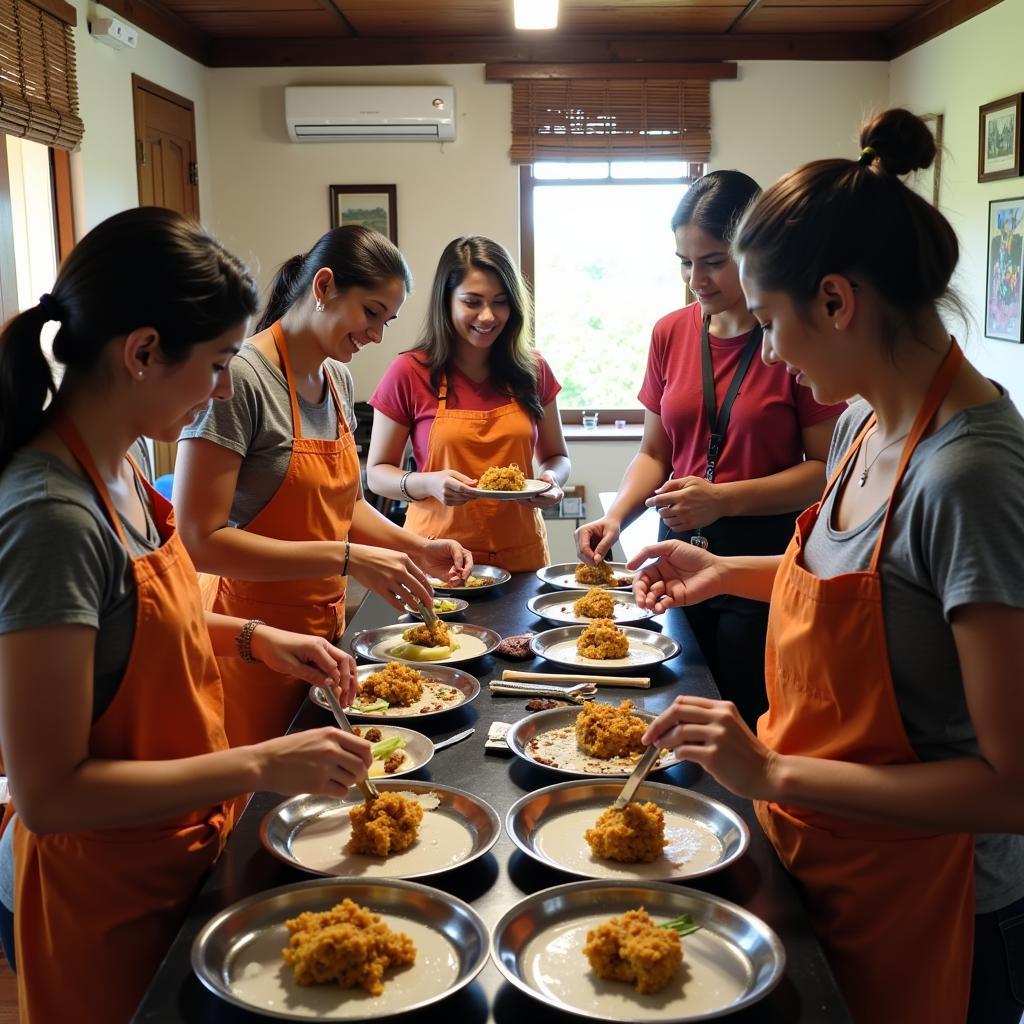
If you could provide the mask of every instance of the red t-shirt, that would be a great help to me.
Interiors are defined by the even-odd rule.
[[[439,405],[436,393],[431,385],[429,367],[423,364],[413,351],[400,354],[388,368],[368,402],[387,417],[409,429],[412,442],[414,457],[418,466],[425,466],[429,434]],[[481,383],[476,383],[453,366],[448,373],[447,407],[455,409],[487,411],[508,404],[511,399],[497,390],[490,378]],[[535,352],[538,372],[538,393],[543,407],[555,399],[561,388],[544,359]],[[536,449],[539,428],[534,422],[532,442]]]
[[[800,386],[782,363],[768,366],[756,354],[735,398],[723,448],[716,467],[715,482],[755,479],[778,473],[802,461],[804,451],[801,430],[842,413],[846,404],[823,406],[815,401],[809,388]],[[707,448],[710,434],[703,400],[701,358],[702,318],[698,302],[659,319],[654,328],[644,381],[638,397],[644,407],[660,416],[671,445],[673,477],[703,476],[707,467]],[[717,409],[721,407],[750,332],[735,338],[710,337]]]

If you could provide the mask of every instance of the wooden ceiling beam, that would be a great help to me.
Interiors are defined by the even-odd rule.
[[[648,79],[716,80],[737,78],[737,64],[729,62],[697,63],[681,63],[677,62],[544,64],[490,63],[485,66],[485,80],[490,81],[581,79]]]
[[[521,35],[443,38],[229,39],[217,38],[210,40],[209,65],[216,67],[288,66],[371,66],[389,65],[530,63],[553,64],[628,63],[638,69],[646,63],[754,60],[848,60],[887,61],[890,45],[881,34],[788,34],[615,36],[556,36],[543,40],[527,40]]]
[[[888,59],[893,59],[940,35],[1003,1],[1001,0],[938,0],[921,13],[914,16],[886,33],[889,49]]]

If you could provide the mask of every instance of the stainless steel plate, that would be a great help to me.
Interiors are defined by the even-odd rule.
[[[356,789],[344,799],[308,794],[288,799],[269,812],[260,824],[260,840],[273,855],[292,866],[316,875],[369,878],[422,878],[460,867],[482,856],[494,845],[501,831],[497,814],[486,802],[463,790],[425,781],[380,779],[375,781],[380,792],[395,791],[419,795],[436,794],[439,806],[424,813],[418,840],[408,849],[385,859],[347,852],[346,847],[350,834],[349,813],[364,800]]]
[[[526,478],[522,489],[516,491],[483,489],[476,487],[466,488],[476,498],[481,498],[493,500],[525,500],[547,492],[554,485],[548,481]]]
[[[625,658],[601,660],[585,658],[577,653],[576,641],[587,626],[581,624],[558,627],[535,635],[530,642],[531,650],[538,656],[555,664],[580,672],[628,675],[650,670],[655,666],[676,657],[682,651],[679,643],[665,634],[633,626],[621,626],[629,641],[629,650]]]
[[[387,1016],[427,1006],[466,986],[477,976],[488,956],[488,931],[477,913],[460,899],[416,883],[393,880],[334,879],[330,881],[312,880],[262,892],[236,903],[213,917],[196,937],[191,952],[192,967],[202,984],[231,1005],[281,1020],[353,1021]],[[280,954],[290,938],[284,922],[306,911],[326,911],[347,897],[381,916],[390,927],[410,935],[417,947],[417,961],[412,967],[387,974],[382,995],[374,997],[360,989],[341,989],[337,984],[298,986]]]
[[[621,782],[576,781],[560,783],[525,795],[512,806],[505,819],[506,832],[520,850],[543,864],[581,877],[660,881],[677,881],[701,877],[719,870],[741,857],[749,844],[749,830],[741,817],[722,803],[679,786],[648,782],[642,783],[633,799],[654,802],[665,814],[665,835],[669,843],[662,856],[652,863],[625,864],[595,857],[582,835],[613,802],[621,790]]]
[[[573,609],[574,602],[588,594],[587,589],[557,591],[556,593],[546,592],[535,596],[527,602],[528,609],[538,616],[556,624],[585,624],[594,620],[586,617],[578,616]],[[612,592],[615,605],[613,619],[618,625],[643,621],[654,616],[655,612],[638,606],[635,598],[631,591],[616,590]]]
[[[404,757],[398,770],[390,773],[384,773],[384,760],[374,760],[370,770],[370,777],[375,780],[382,778],[395,778],[407,775],[426,765],[434,757],[434,744],[430,738],[413,730],[383,723],[376,725],[363,725],[358,727],[363,734],[372,727],[381,731],[381,741],[387,740],[396,735],[401,737],[405,742],[401,750]]]
[[[402,634],[411,627],[405,623],[396,623],[391,625],[361,631],[352,637],[351,650],[355,655],[378,662],[398,661],[421,670],[437,665],[449,665],[481,657],[494,651],[501,639],[500,635],[490,628],[467,623],[457,623],[452,628],[467,639],[461,648],[457,648],[446,658],[436,661],[417,661],[395,656],[390,650],[402,642]]]
[[[431,577],[430,582],[434,590],[447,594],[474,595],[489,591],[494,587],[509,581],[512,574],[506,569],[500,567],[482,564],[475,564],[469,575],[486,579],[490,581],[487,585],[475,587],[465,586],[449,586],[446,581]]]
[[[480,691],[479,681],[473,676],[459,669],[433,664],[416,664],[417,671],[427,678],[432,687],[439,687],[431,696],[435,704],[442,704],[440,710],[419,711],[422,701],[407,708],[393,706],[380,712],[361,712],[351,706],[344,709],[349,717],[376,722],[403,720],[409,722],[445,713],[470,702],[476,698]],[[370,674],[382,670],[379,663],[357,666],[356,673],[357,681],[361,684]],[[329,711],[330,706],[316,695],[316,687],[310,687],[309,697],[312,702]],[[443,699],[444,690],[458,690],[458,697],[449,701]]]
[[[608,778],[624,778],[630,774],[632,767],[611,768],[605,771],[591,770],[581,764],[585,756],[580,752],[578,765],[569,757],[557,765],[541,762],[530,752],[530,741],[552,731],[574,727],[576,718],[582,708],[573,706],[556,708],[528,715],[512,725],[506,734],[506,741],[511,750],[530,764],[537,765],[559,773],[577,778],[581,776]],[[654,766],[651,772],[660,771],[680,762],[672,751],[661,756]],[[633,714],[647,722],[653,721],[656,715],[636,708]]]
[[[638,1020],[670,1024],[710,1020],[728,1016],[764,997],[780,980],[785,964],[784,948],[775,933],[761,920],[734,903],[688,888],[657,882],[583,881],[546,889],[521,901],[502,916],[492,932],[491,955],[502,974],[518,989],[554,1008],[587,1018],[632,1024]],[[688,912],[702,928],[683,938],[684,965],[667,986],[655,994],[640,994],[627,983],[601,980],[593,973],[582,950],[588,930],[616,915],[642,907],[660,924]]]
[[[551,586],[561,589],[578,589],[582,586],[586,586],[575,579],[576,566],[583,563],[571,562],[550,565],[537,570],[536,575],[543,582]],[[599,584],[610,590],[631,590],[635,572],[626,568],[626,563],[606,562],[617,578],[628,577],[628,581],[615,587]]]
[[[434,598],[434,613],[439,618],[445,619],[452,618],[462,613],[465,609],[469,607],[469,602],[463,599],[445,596]],[[423,619],[422,613],[417,610],[410,610],[405,614],[410,618],[421,620]],[[455,607],[447,610],[442,610],[438,608],[438,603],[443,601],[449,603],[454,603]]]

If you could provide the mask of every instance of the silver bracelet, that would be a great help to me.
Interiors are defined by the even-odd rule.
[[[400,491],[405,498],[410,502],[421,500],[413,497],[409,492],[407,488],[407,479],[411,476],[413,471],[406,471],[400,480]]]
[[[240,632],[235,638],[239,656],[244,662],[252,664],[259,664],[261,660],[253,656],[251,648],[252,635],[257,627],[266,623],[259,619],[251,619],[244,624]]]

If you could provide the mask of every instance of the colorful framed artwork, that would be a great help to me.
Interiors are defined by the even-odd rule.
[[[1022,296],[1024,292],[1024,275],[1022,271],[1022,252],[1024,248],[1024,197],[989,202],[989,223],[985,320],[985,337],[1019,343],[1024,342],[1022,331]]]

